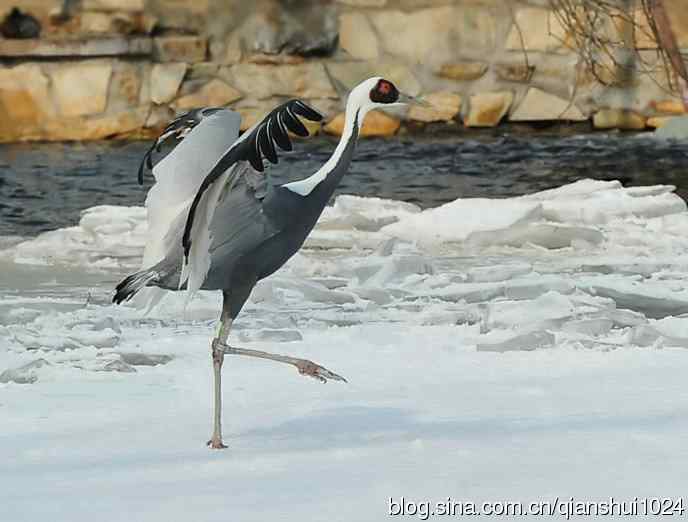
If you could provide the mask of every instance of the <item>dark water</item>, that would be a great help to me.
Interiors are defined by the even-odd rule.
[[[656,141],[651,138],[623,135],[550,136],[537,134],[468,139],[461,137],[430,139],[365,140],[360,143],[350,172],[339,187],[339,192],[409,201],[425,207],[435,206],[462,197],[508,197],[559,186],[582,178],[617,179],[628,185],[675,184],[681,197],[688,198],[688,146]],[[142,205],[146,192],[136,182],[139,161],[148,144],[144,142],[123,143],[104,142],[87,144],[38,144],[0,145],[0,235],[34,235],[43,231],[77,224],[81,209],[100,204]],[[299,143],[297,152],[283,155],[282,162],[273,172],[274,179],[280,182],[300,178],[317,170],[328,158],[336,143],[332,140],[321,138]],[[150,187],[151,179],[147,179],[146,188]]]

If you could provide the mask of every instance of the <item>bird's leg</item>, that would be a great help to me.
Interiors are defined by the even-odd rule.
[[[222,404],[221,381],[221,371],[224,359],[224,350],[231,326],[232,320],[227,296],[223,294],[223,308],[217,337],[212,340],[211,349],[214,378],[214,424],[212,437],[206,444],[213,449],[222,449],[228,447],[223,443],[221,429],[221,412]]]
[[[225,345],[223,353],[233,355],[240,355],[265,359],[288,364],[296,367],[300,374],[312,377],[324,383],[331,380],[347,382],[345,378],[309,360],[297,358],[289,356],[274,354],[258,350],[254,350]]]

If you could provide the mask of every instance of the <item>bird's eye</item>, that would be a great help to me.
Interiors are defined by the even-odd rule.
[[[399,94],[395,86],[390,82],[381,78],[370,92],[370,100],[376,103],[393,103],[397,101]]]

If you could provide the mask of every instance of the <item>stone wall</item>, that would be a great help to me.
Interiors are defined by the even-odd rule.
[[[44,28],[40,40],[0,40],[0,141],[39,140],[81,140],[148,135],[158,131],[174,114],[199,105],[228,105],[242,113],[245,128],[286,97],[303,97],[327,115],[324,131],[336,134],[342,127],[342,104],[336,88],[339,81],[348,87],[371,75],[385,76],[411,95],[421,95],[433,106],[371,115],[363,132],[367,135],[390,135],[405,127],[420,131],[428,125],[492,127],[504,122],[585,121],[598,128],[640,129],[661,125],[665,116],[682,112],[682,106],[670,93],[661,63],[654,74],[604,86],[578,63],[577,54],[567,46],[571,39],[541,0],[197,0],[0,0],[0,17],[16,5],[39,18]],[[666,0],[681,47],[688,47],[688,10],[681,9],[680,0]],[[651,60],[653,43],[639,38],[637,43]]]

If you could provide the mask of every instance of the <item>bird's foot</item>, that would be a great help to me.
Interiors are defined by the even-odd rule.
[[[302,359],[294,363],[294,364],[301,375],[308,376],[318,380],[323,383],[325,383],[329,380],[341,381],[342,382],[347,382],[345,378],[311,361]]]
[[[226,449],[227,447],[223,442],[221,437],[217,436],[214,436],[205,444],[212,449]]]

